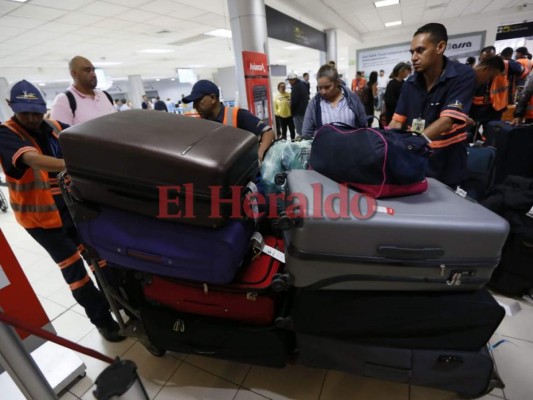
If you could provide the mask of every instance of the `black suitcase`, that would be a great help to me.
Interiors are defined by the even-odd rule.
[[[66,129],[60,134],[60,143],[68,172],[72,180],[71,190],[73,197],[155,217],[165,218],[191,224],[216,227],[222,225],[233,212],[237,218],[241,216],[240,202],[243,190],[238,189],[257,177],[258,169],[258,138],[249,132],[215,122],[168,113],[142,110],[129,110],[103,116]]]
[[[479,146],[469,146],[467,149],[467,173],[468,171],[467,179],[461,184],[461,188],[466,191],[468,196],[473,199],[480,201],[485,197],[487,192],[493,185],[495,174],[496,149],[492,147]]]
[[[494,146],[497,150],[495,165],[495,184],[502,182],[507,175],[515,175],[527,177],[533,177],[533,125],[527,125],[513,126],[508,123],[501,121],[493,121],[488,124],[487,132],[484,133],[486,146]]]
[[[349,291],[299,290],[295,297],[293,309],[291,315],[294,330],[300,333],[344,339],[363,344],[412,349],[480,350],[486,344],[504,317],[506,313],[485,288],[474,293],[369,292]]]
[[[173,310],[146,305],[141,310],[141,317],[149,339],[153,346],[160,349],[210,357],[268,367],[283,368],[287,363],[294,350],[294,340],[292,332],[279,329],[275,327],[265,327],[241,324],[234,322],[190,314],[179,313]]]
[[[323,337],[297,333],[296,337],[300,363],[310,367],[338,370],[368,377],[435,388],[455,392],[466,398],[478,397],[489,392],[496,387],[502,388],[503,384],[494,371],[494,362],[486,347],[473,352],[441,349],[429,350],[421,349],[417,350],[361,345],[348,340]]]

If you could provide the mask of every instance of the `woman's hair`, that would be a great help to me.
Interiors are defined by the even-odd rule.
[[[401,63],[396,64],[390,76],[391,79],[399,76],[399,74],[405,70],[411,70],[411,66],[408,64],[404,62],[399,62]]]
[[[280,86],[283,85],[285,85],[285,82],[279,82],[277,86],[278,92],[280,90]]]
[[[328,64],[325,64],[320,67],[317,73],[317,80],[320,78],[325,77],[329,79],[334,82],[338,83],[339,81],[339,75],[337,70],[335,67]]]
[[[372,71],[369,76],[368,83],[367,81],[367,86],[370,87],[377,82],[378,75],[377,71]]]

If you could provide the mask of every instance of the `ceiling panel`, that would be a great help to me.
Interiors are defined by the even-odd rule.
[[[86,26],[94,24],[107,18],[100,16],[91,15],[84,13],[70,12],[70,13],[58,19],[59,22],[67,24],[71,24],[79,26]]]
[[[129,10],[128,7],[112,4],[102,1],[95,1],[89,5],[80,9],[79,8],[79,12],[94,15],[109,17],[117,16],[118,15]]]
[[[19,28],[32,29],[38,26],[43,24],[43,21],[34,19],[26,18],[15,17],[10,15],[6,15],[1,17],[0,18],[0,27],[5,28],[3,27],[12,28]]]
[[[53,9],[57,9],[73,11],[93,2],[94,0],[90,1],[84,0],[64,0],[60,1],[56,0],[31,0],[31,4],[33,5],[52,8]]]
[[[11,16],[36,19],[39,20],[51,21],[68,13],[68,11],[56,9],[45,7],[36,6],[29,4],[24,7],[16,9],[10,13]]]

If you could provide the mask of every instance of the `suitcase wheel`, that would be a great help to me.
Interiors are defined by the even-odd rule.
[[[163,357],[167,350],[161,349],[150,343],[149,343],[145,345],[145,348],[153,355],[157,357]]]
[[[276,292],[280,292],[287,291],[289,288],[291,284],[291,277],[287,274],[275,274],[272,281],[271,286],[272,290]]]
[[[287,174],[285,173],[279,173],[275,175],[274,179],[274,183],[278,186],[283,186],[286,182]]]

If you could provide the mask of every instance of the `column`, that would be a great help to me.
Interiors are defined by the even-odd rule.
[[[13,114],[11,109],[5,100],[10,98],[9,84],[6,78],[0,76],[0,100],[1,98],[0,105],[0,121],[4,122],[11,118]]]
[[[245,83],[242,55],[242,51],[250,51],[266,53],[268,58],[268,40],[266,22],[266,16],[264,0],[227,0],[232,34],[232,38],[236,67],[238,95],[238,106],[244,108],[248,109],[248,104]]]
[[[145,94],[144,87],[142,80],[141,75],[128,75],[129,87],[129,94],[134,108],[141,109],[142,103],[142,96]]]
[[[325,62],[334,61],[337,65],[337,34],[336,29],[327,29],[325,30],[326,34],[326,55],[327,61]]]

